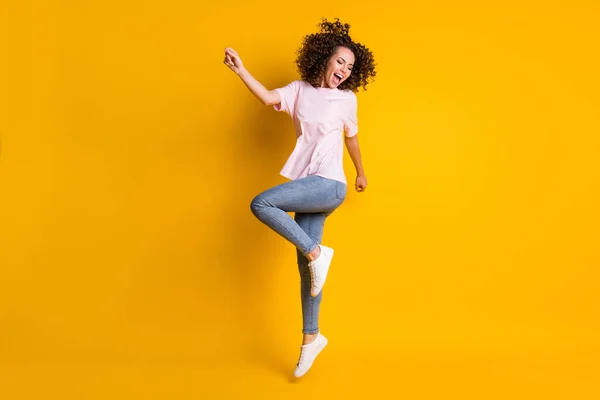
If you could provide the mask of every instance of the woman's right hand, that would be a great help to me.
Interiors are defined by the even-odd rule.
[[[242,61],[237,52],[231,48],[226,48],[225,53],[224,64],[228,66],[232,71],[239,75],[239,74],[244,68]]]

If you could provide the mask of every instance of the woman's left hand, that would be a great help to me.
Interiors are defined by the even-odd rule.
[[[367,181],[366,176],[362,175],[358,175],[356,178],[355,184],[355,188],[357,192],[364,192],[367,186]]]

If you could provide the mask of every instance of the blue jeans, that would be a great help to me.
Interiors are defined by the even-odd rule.
[[[254,198],[251,203],[251,210],[256,217],[295,246],[297,250],[297,259],[301,282],[301,292],[303,323],[303,333],[310,334],[319,332],[318,323],[319,313],[322,296],[322,290],[316,298],[310,295],[311,280],[306,255],[310,253],[322,240],[325,219],[344,202],[348,185],[338,181],[314,175],[284,183],[267,190]],[[296,216],[292,219],[286,212],[294,212]]]

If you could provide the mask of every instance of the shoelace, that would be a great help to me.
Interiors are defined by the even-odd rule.
[[[297,365],[300,366],[300,364],[302,364],[304,358],[305,352],[304,348],[302,348],[301,351],[298,363]]]
[[[315,268],[313,263],[312,262],[310,263],[309,264],[311,274],[311,278],[315,277],[314,278],[315,281],[320,279],[317,269]]]

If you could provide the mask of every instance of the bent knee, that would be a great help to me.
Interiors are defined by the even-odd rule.
[[[264,202],[261,195],[260,194],[256,196],[255,196],[253,200],[250,203],[250,208],[253,214],[255,215],[259,212],[261,208],[265,206]]]

